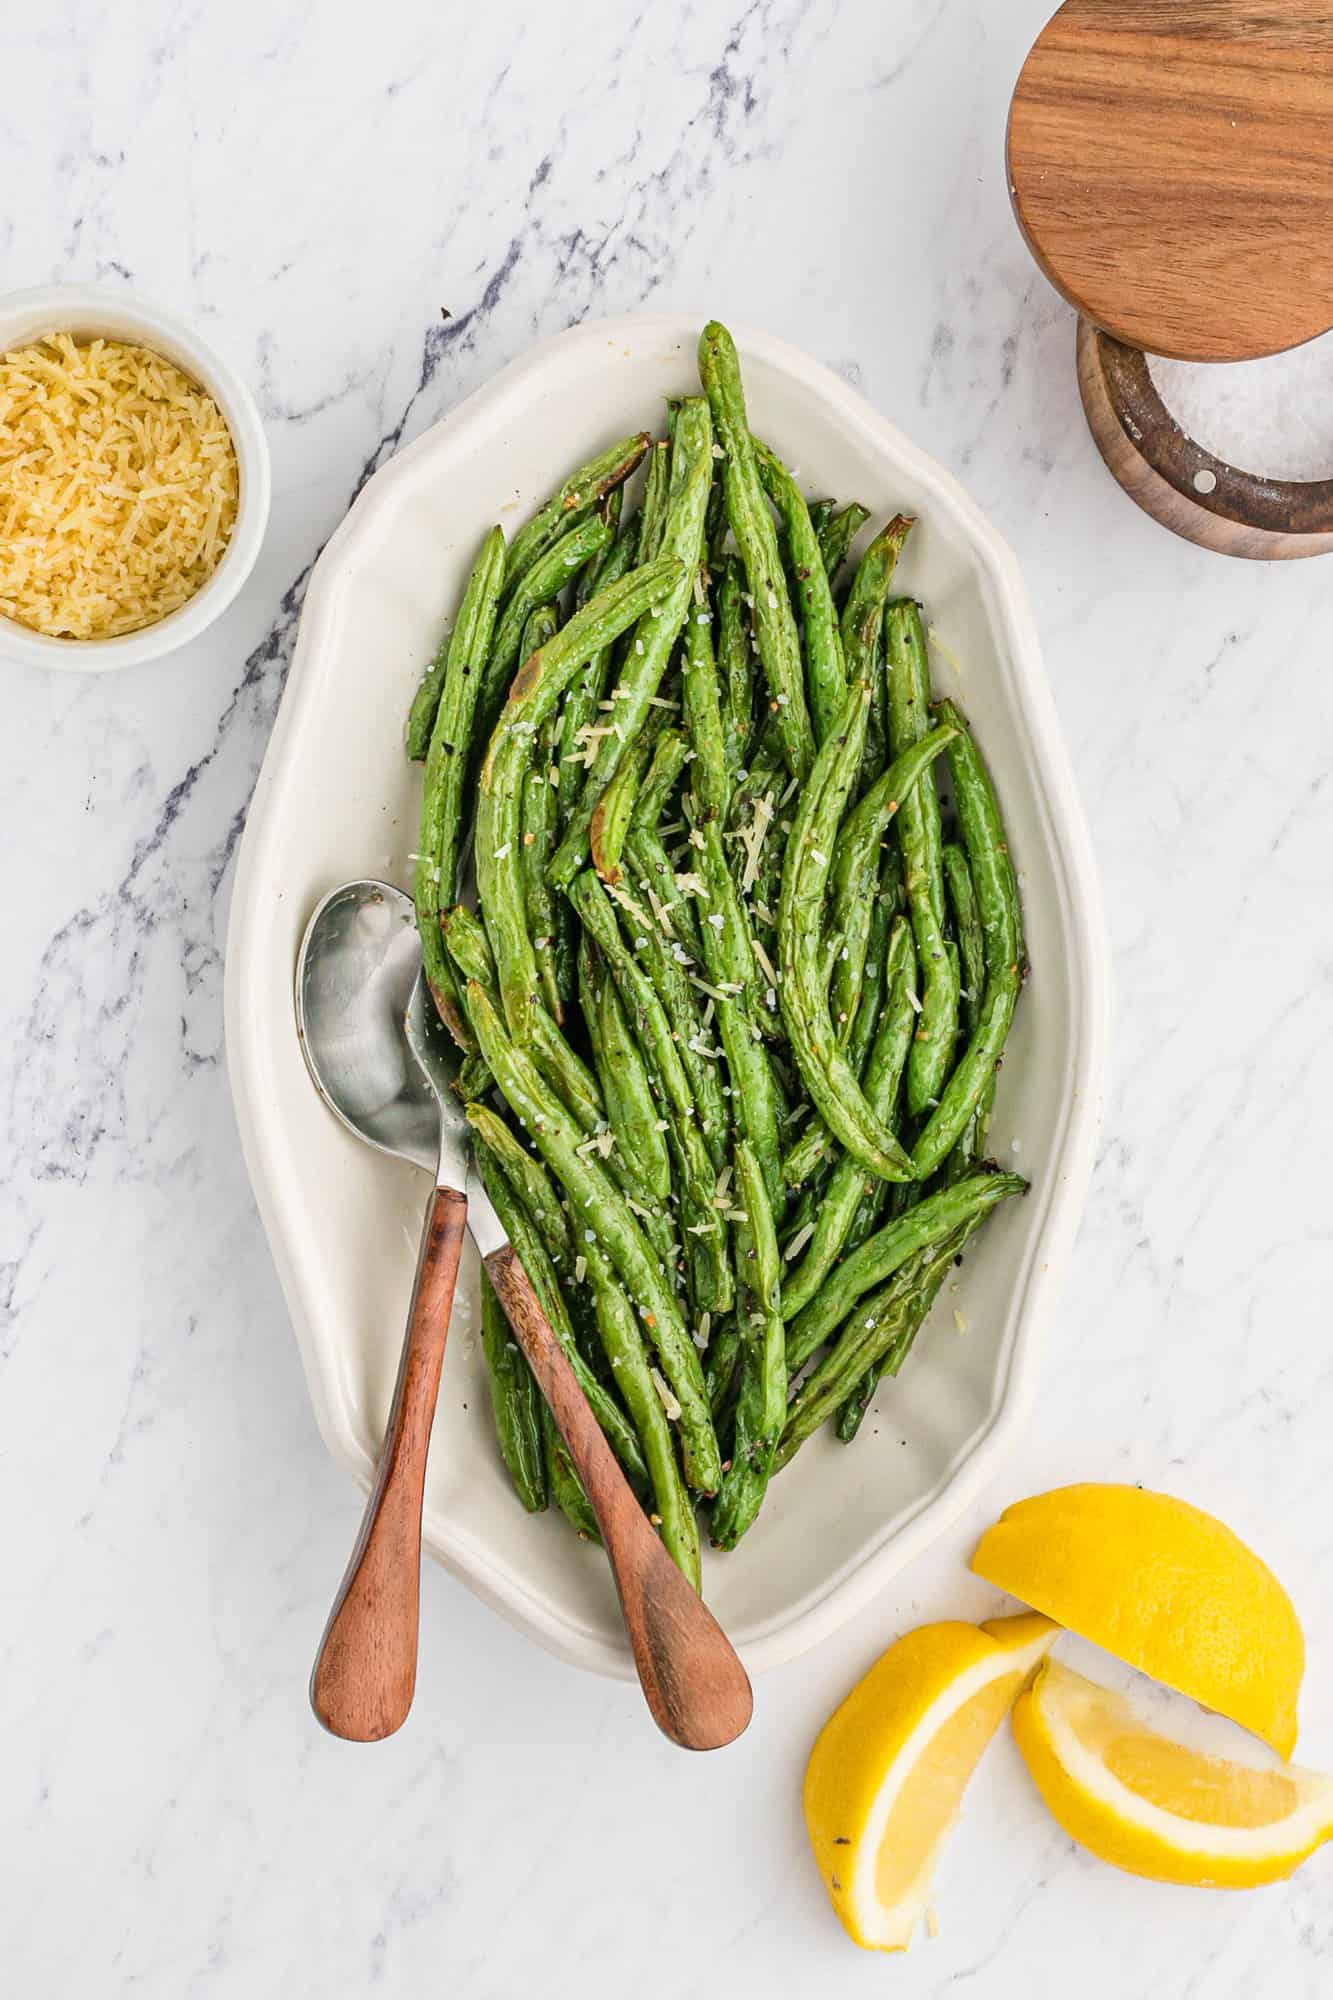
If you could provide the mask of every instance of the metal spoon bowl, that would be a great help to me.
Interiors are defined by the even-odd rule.
[[[365,879],[343,885],[324,898],[310,918],[296,967],[296,1019],[303,1055],[321,1097],[343,1124],[376,1149],[408,1160],[434,1174],[439,1157],[439,1098],[404,1041],[403,1025],[422,965],[412,903],[398,888]]]

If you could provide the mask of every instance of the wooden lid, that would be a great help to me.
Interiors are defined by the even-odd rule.
[[[1012,98],[1008,134],[1008,171],[1014,209],[1029,246],[1048,277],[1080,313],[1124,342],[1156,354],[1203,362],[1252,358],[1286,349],[1333,327],[1333,0],[1066,0],[1030,51]]]

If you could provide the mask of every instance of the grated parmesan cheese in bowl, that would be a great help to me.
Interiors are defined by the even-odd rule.
[[[267,453],[257,413],[243,385],[183,326],[123,292],[53,288],[0,301],[0,650],[47,665],[102,668],[154,658],[201,631],[229,602],[252,567],[267,522],[269,482]]]
[[[216,568],[234,528],[240,483],[231,436],[214,400],[170,361],[146,347],[100,338],[78,345],[67,333],[54,333],[35,344],[0,356],[0,614],[53,637],[83,640],[116,637],[156,622],[188,601]]]

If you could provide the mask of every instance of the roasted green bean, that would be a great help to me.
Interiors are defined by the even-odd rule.
[[[934,1172],[962,1132],[993,1078],[1013,1016],[1020,988],[1018,891],[998,804],[986,766],[956,707],[943,701],[936,711],[942,721],[952,722],[959,731],[947,749],[956,810],[971,873],[982,936],[986,981],[979,1019],[962,1058],[953,1070],[912,1151],[916,1170],[922,1178]]]
[[[793,1371],[801,1367],[851,1311],[864,1293],[882,1283],[912,1255],[949,1234],[974,1215],[987,1213],[1002,1201],[1025,1191],[1027,1183],[1017,1175],[980,1171],[922,1199],[844,1258],[805,1307],[787,1320],[788,1362]]]
[[[680,1163],[686,1234],[690,1237],[697,1303],[706,1310],[726,1311],[733,1301],[726,1223],[715,1206],[716,1177],[698,1122],[697,1111],[674,1031],[658,995],[621,936],[612,905],[593,870],[585,870],[570,887],[569,896],[585,928],[600,948],[632,1019],[658,1089]]]
[[[532,612],[553,602],[590,560],[609,548],[612,529],[601,513],[593,513],[573,525],[537,559],[509,598],[496,625],[476,707],[482,744],[487,743],[503,708],[516,670],[526,657],[522,641]]]
[[[774,524],[763,493],[748,425],[738,359],[732,336],[715,320],[705,328],[699,344],[699,370],[724,456],[723,478],[728,518],[745,568],[757,643],[790,774],[805,779],[814,761],[815,744],[806,699],[800,641],[782,567]]]
[[[716,654],[721,681],[721,699],[724,722],[726,762],[729,777],[734,777],[745,765],[754,721],[754,680],[751,642],[744,615],[742,567],[736,557],[726,556],[717,567],[715,589],[717,624]]]
[[[835,968],[831,999],[836,1024],[843,1027],[843,1040],[849,1037],[864,964],[865,936],[857,914],[866,910],[879,869],[879,856],[884,833],[914,791],[933,784],[930,775],[907,761],[924,744],[933,756],[946,747],[955,731],[949,724],[922,733],[872,784],[841,826],[832,870],[830,924],[843,932],[848,954]]]
[[[869,510],[856,501],[841,510],[834,512],[828,522],[817,530],[821,554],[831,588],[836,584],[839,572],[857,534],[869,517]]]
[[[498,527],[488,533],[472,571],[446,653],[445,673],[426,758],[414,883],[414,899],[426,978],[439,1011],[459,1045],[469,1052],[475,1047],[440,934],[438,912],[456,899],[466,773],[473,730],[478,680],[494,624],[504,557],[504,538]]]
[[[887,998],[862,1080],[867,1100],[878,1116],[887,1121],[892,1116],[915,1025],[915,957],[909,924],[899,918],[894,925],[886,963]],[[813,1226],[808,1250],[783,1286],[782,1314],[789,1322],[814,1299],[843,1250],[868,1182],[864,1167],[845,1153],[837,1162]]]
[[[630,1030],[616,986],[608,974],[600,953],[585,931],[580,943],[580,989],[581,1005],[607,1107],[608,1119],[615,1144],[651,1199],[659,1203],[668,1200],[672,1183],[670,1160],[641,1051]]]
[[[809,785],[803,793],[785,855],[778,928],[782,979],[780,997],[793,1056],[823,1122],[847,1152],[878,1178],[900,1182],[915,1177],[912,1162],[884,1121],[873,1112],[834,1033],[826,990],[819,980],[820,925],[833,840],[862,755],[869,699],[869,688],[861,681],[852,691],[840,727],[822,747]],[[913,783],[924,766],[904,766]]]
[[[579,803],[565,831],[549,871],[553,885],[566,889],[588,858],[589,828],[598,803],[646,722],[692,599],[694,579],[702,557],[705,508],[712,472],[712,435],[707,403],[700,397],[683,401],[676,417],[671,457],[671,485],[662,537],[663,559],[677,558],[673,581],[639,619],[616,686],[612,688],[613,725],[598,742],[596,759],[586,777]]]
[[[738,1287],[737,1319],[741,1340],[741,1382],[736,1405],[733,1453],[711,1514],[712,1539],[720,1547],[732,1549],[756,1518],[766,1490],[774,1452],[785,1421],[788,1376],[780,1294],[780,1262],[773,1219],[761,1167],[750,1147],[742,1140],[735,1149],[736,1195],[748,1219],[737,1229]]]
[[[907,1107],[913,1117],[921,1117],[939,1098],[952,1062],[958,1015],[958,966],[947,948],[940,809],[933,783],[922,783],[904,800],[898,822],[907,900],[916,939],[922,990],[922,1011],[908,1064]],[[898,601],[885,614],[890,747],[895,758],[925,737],[930,727],[928,662],[919,608],[913,601]]]
[[[844,661],[844,645],[816,532],[800,490],[780,458],[756,439],[755,449],[760,478],[784,525],[800,611],[806,671],[816,745],[822,743],[836,726],[845,703],[849,678],[862,677],[862,660]]]
[[[495,961],[504,1011],[512,1032],[525,1040],[531,1032],[530,1015],[540,1004],[536,964],[522,896],[522,847],[519,811],[522,777],[537,731],[555,709],[565,689],[592,652],[624,630],[680,583],[682,566],[671,557],[640,568],[604,590],[573,616],[555,637],[524,664],[514,682],[481,771],[475,852],[479,896]]]
[[[483,1266],[481,1273],[481,1342],[487,1366],[491,1405],[499,1449],[517,1496],[527,1512],[542,1512],[548,1501],[546,1467],[542,1435],[542,1400],[530,1369],[513,1336],[509,1324]]]
[[[644,432],[620,441],[595,457],[572,474],[515,537],[506,557],[504,580],[506,592],[511,593],[541,555],[560,534],[596,508],[605,497],[628,478],[649,448],[649,434]]]

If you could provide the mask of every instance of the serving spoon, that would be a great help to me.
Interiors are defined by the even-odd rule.
[[[470,1229],[507,1318],[562,1436],[598,1523],[645,1698],[659,1729],[684,1748],[717,1749],[743,1732],[753,1711],[751,1686],[733,1647],[656,1536],[608,1445],[470,1160],[470,1129],[452,1085],[459,1058],[425,985],[413,903],[402,891],[376,880],[349,882],[323,899],[310,919],[297,960],[296,1021],[307,1066],[320,1096],[345,1126],[377,1149],[408,1160],[434,1175],[395,1391],[378,1468],[357,1540],[320,1645],[309,1691],[315,1712],[331,1733],[355,1740],[376,1740],[396,1731],[410,1710],[416,1675],[422,1501],[427,1455],[464,1228]]]

